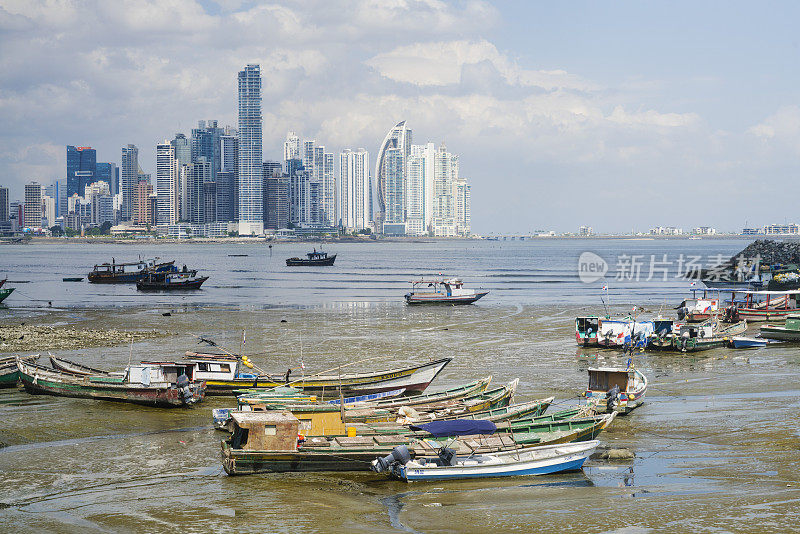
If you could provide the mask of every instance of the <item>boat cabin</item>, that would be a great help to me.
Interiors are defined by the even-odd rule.
[[[195,366],[195,372],[198,380],[216,380],[231,381],[237,378],[254,378],[258,375],[252,374],[238,374],[239,364],[237,356],[222,355],[198,355],[187,356],[187,361]]]
[[[327,258],[328,256],[327,252],[318,251],[314,250],[314,251],[306,254],[308,260],[322,260]]]
[[[298,445],[299,421],[290,411],[262,411],[260,412],[232,412],[231,419],[233,429],[230,440],[231,449],[237,449],[255,451],[279,451],[296,452]]]
[[[628,385],[633,383],[634,373],[633,369],[613,368],[591,368],[588,370],[589,376],[589,382],[588,391],[604,394],[616,386],[619,387],[620,392],[624,393],[628,391]]]
[[[474,290],[465,290],[463,287],[463,281],[457,278],[450,278],[452,279],[427,281],[423,280],[412,282],[412,293],[420,293],[419,288],[432,288],[432,293],[440,294],[448,297],[469,294],[474,294]]]
[[[134,274],[139,273],[155,266],[155,259],[141,260],[137,262],[123,263],[116,263],[112,258],[112,263],[105,263],[94,266],[94,272],[97,273],[122,274]]]
[[[685,324],[680,326],[678,333],[678,338],[687,338],[692,339],[696,338],[705,339],[709,339],[714,336],[714,329],[712,325],[702,324],[698,324],[694,325],[690,324]]]
[[[177,384],[180,376],[185,375],[190,383],[195,381],[195,377],[194,366],[186,363],[144,361],[139,364],[129,366],[127,370],[127,381],[130,383],[141,384],[145,386],[156,384]]]
[[[240,412],[265,413],[273,413],[277,406],[286,407],[291,407],[291,412],[298,422],[299,433],[308,436],[346,435],[347,431],[346,426],[341,417],[341,408],[335,405],[326,404],[316,405],[312,404],[302,405],[289,405],[282,403],[271,404],[265,401],[264,403],[240,403],[239,408]],[[386,417],[390,417],[388,411]]]
[[[576,317],[576,339],[579,344],[592,344],[597,342],[597,340],[599,329],[599,317],[595,316],[588,316],[584,317]]]

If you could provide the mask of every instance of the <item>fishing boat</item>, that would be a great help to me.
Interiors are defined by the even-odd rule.
[[[578,443],[554,445],[484,454],[458,455],[455,450],[445,446],[438,448],[436,455],[412,459],[407,446],[403,445],[397,446],[387,457],[373,460],[372,469],[379,473],[388,472],[391,477],[408,482],[501,477],[531,475],[541,475],[580,470],[584,463],[599,445],[598,440]]]
[[[800,341],[800,314],[796,315],[789,315],[785,318],[785,322],[783,326],[765,324],[760,327],[760,337],[773,340],[790,341],[795,342]]]
[[[575,323],[575,333],[576,341],[579,346],[594,346],[598,345],[599,322],[599,317],[595,316],[584,316],[582,317],[577,317]]]
[[[800,297],[800,290],[793,290],[789,291],[745,291],[742,300],[735,308],[740,318],[752,321],[783,321],[788,315],[800,315],[800,305],[798,301]]]
[[[124,376],[125,372],[114,373],[90,367],[62,358],[55,357],[51,353],[49,357],[51,365],[54,369],[68,373],[87,376],[94,376],[107,375],[111,376],[115,374],[119,376]]]
[[[137,290],[144,291],[192,290],[201,288],[202,284],[208,279],[208,276],[197,276],[197,271],[177,272],[149,272],[136,282]]]
[[[526,447],[553,444],[547,438],[552,435],[540,429],[538,433],[545,441],[529,438],[529,445],[518,444],[508,432],[499,432],[490,436],[477,436],[420,440],[408,434],[377,434],[360,436],[349,430],[346,436],[318,436],[308,437],[301,435],[300,421],[289,411],[267,411],[263,412],[240,412],[232,415],[233,433],[221,443],[222,466],[228,475],[237,475],[267,472],[364,471],[377,456],[389,454],[397,445],[407,445],[412,458],[429,456],[434,453],[430,442],[446,439],[447,446],[461,455],[492,453],[510,450],[522,450]],[[559,431],[554,439],[569,439],[569,435],[576,436],[578,432]],[[617,414],[607,414],[600,417],[607,425]]]
[[[319,252],[314,249],[314,251],[306,254],[306,258],[295,257],[286,259],[286,266],[333,266],[337,255],[335,254],[329,257],[328,253],[320,251]]]
[[[65,277],[61,279],[64,282],[81,282],[83,279],[83,277]]]
[[[604,318],[599,318],[598,323],[599,330],[598,337],[598,345],[605,347],[621,347],[633,345],[639,347],[646,347],[648,340],[654,331],[654,323],[651,321],[636,321],[630,318],[617,320]]]
[[[692,298],[684,300],[677,308],[677,315],[679,320],[694,323],[706,321],[719,314],[720,307],[719,306],[720,301],[719,297],[715,298],[711,298],[706,296],[700,297],[695,293]]]
[[[17,356],[9,356],[0,358],[0,388],[7,388],[16,387],[19,381],[19,369],[17,365]],[[38,357],[38,355],[21,358],[26,362],[34,362]]]
[[[681,326],[679,332],[673,339],[673,349],[682,352],[694,352],[721,347],[728,345],[730,338],[743,334],[747,328],[747,321],[742,321],[732,324],[724,325],[717,320],[713,320],[700,324],[686,324]]]
[[[643,404],[648,382],[646,377],[637,369],[630,367],[626,368],[605,367],[588,369],[589,377],[588,389],[582,394],[587,398],[587,404],[591,406],[593,410],[599,413],[617,412],[624,416],[637,407]]]
[[[13,292],[15,288],[11,287],[7,287],[9,288],[0,288],[0,303],[1,303]]]
[[[651,350],[666,350],[671,349],[673,340],[676,334],[679,330],[682,323],[669,319],[658,318],[653,320],[654,327],[654,331],[650,336],[646,347]]]
[[[300,388],[305,392],[317,394],[320,398],[338,396],[340,391],[345,396],[361,395],[405,388],[405,394],[413,394],[423,392],[433,380],[453,358],[443,358],[424,363],[376,372],[329,374],[318,373],[297,377],[291,377],[289,372],[283,374],[249,373],[243,368],[242,361],[235,355],[193,352],[188,350],[185,355],[187,360],[197,365],[197,379],[207,381],[207,395],[234,395],[236,390],[246,388],[273,388],[278,386],[289,385]]]
[[[769,341],[766,339],[741,336],[733,336],[729,341],[729,345],[733,348],[739,349],[752,348],[759,348],[767,346]]]
[[[174,362],[146,362],[129,366],[123,376],[73,374],[17,359],[17,363],[22,383],[28,393],[125,402],[161,407],[190,406],[202,400],[205,389],[205,383],[193,381],[194,367]]]
[[[451,279],[431,280],[421,280],[413,282],[411,291],[404,296],[405,300],[407,304],[472,304],[489,293],[489,291],[484,291],[464,288],[461,280],[457,278],[449,278]]]
[[[116,263],[113,257],[112,262],[95,265],[93,269],[88,275],[88,281],[91,283],[134,283],[143,278],[146,273],[151,272],[160,272],[168,269],[174,266],[174,261],[166,262],[158,262],[159,258],[140,260],[136,262],[122,263]]]

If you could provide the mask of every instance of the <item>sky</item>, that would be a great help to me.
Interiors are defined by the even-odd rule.
[[[538,230],[573,231],[585,224],[600,232],[646,231],[653,226],[713,226],[724,232],[775,223],[800,223],[797,199],[800,186],[800,38],[795,26],[800,10],[798,2],[572,1],[309,0],[276,2],[191,0],[73,1],[0,0],[0,184],[10,187],[12,200],[22,198],[23,184],[32,180],[47,184],[65,176],[66,145],[95,147],[98,160],[120,162],[122,145],[137,144],[143,171],[155,174],[155,145],[210,118],[236,127],[237,115],[236,73],[249,63],[261,63],[263,79],[264,158],[279,160],[288,130],[337,152],[345,148],[367,148],[373,161],[386,132],[402,119],[412,128],[414,143],[443,143],[460,158],[460,173],[471,185],[473,233],[526,233]]]

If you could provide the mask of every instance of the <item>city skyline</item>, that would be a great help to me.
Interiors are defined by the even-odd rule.
[[[0,2],[8,30],[2,37],[7,62],[0,66],[0,88],[7,97],[0,106],[5,138],[0,149],[0,174],[13,199],[22,199],[24,184],[32,180],[45,184],[63,175],[65,145],[94,147],[99,161],[121,163],[119,147],[136,144],[143,171],[156,175],[154,145],[191,128],[203,117],[216,117],[220,124],[237,125],[236,85],[227,74],[255,62],[263,66],[264,159],[279,160],[286,131],[303,131],[309,138],[326,140],[329,153],[362,146],[375,156],[389,125],[405,119],[428,138],[455,148],[473,188],[473,230],[480,234],[542,230],[572,231],[585,221],[600,231],[620,232],[663,225],[733,229],[793,220],[791,196],[783,194],[796,173],[800,133],[791,21],[800,7],[779,2],[780,9],[761,10],[742,2],[729,3],[723,13],[707,5],[642,6],[577,4],[572,6],[514,2],[493,5],[485,2],[381,4],[250,4],[184,1],[165,5],[139,4],[119,11],[101,4],[52,4]],[[718,199],[700,209],[679,213],[687,197]],[[756,184],[772,201],[752,206],[748,198]],[[696,16],[686,20],[682,13],[691,10]]]

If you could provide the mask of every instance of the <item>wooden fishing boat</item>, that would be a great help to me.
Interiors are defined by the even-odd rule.
[[[743,300],[741,304],[737,304],[736,310],[740,318],[752,321],[784,321],[789,315],[800,315],[800,289],[790,291],[748,291],[743,293]]]
[[[232,415],[233,431],[228,439],[221,441],[221,456],[224,470],[230,475],[236,475],[266,472],[365,471],[377,456],[389,454],[397,445],[407,444],[412,458],[430,456],[434,450],[431,443],[440,440],[460,455],[491,453],[512,450],[522,450],[527,446],[536,446],[570,441],[559,441],[577,435],[578,431],[567,432],[563,430],[550,434],[539,428],[538,440],[528,435],[529,445],[518,444],[510,434],[504,432],[489,436],[476,436],[422,440],[407,435],[325,436],[298,438],[301,433],[300,421],[289,412],[262,412],[240,412]],[[608,414],[601,417],[608,421],[613,420],[614,414]],[[587,436],[592,432],[582,429]]]
[[[483,291],[464,288],[461,280],[457,278],[440,280],[421,280],[412,282],[412,290],[404,296],[406,303],[414,305],[419,304],[471,304],[488,294],[488,291]]]
[[[247,388],[272,388],[285,385],[291,385],[323,398],[338,397],[340,392],[345,396],[350,396],[388,391],[404,388],[406,394],[414,394],[424,391],[433,380],[453,358],[444,358],[420,364],[377,372],[329,374],[309,374],[302,378],[292,378],[288,372],[284,374],[270,374],[248,373],[237,356],[233,355],[191,352],[186,352],[185,359],[197,365],[197,379],[206,381],[208,395],[234,395],[236,390]]]
[[[112,262],[95,265],[92,271],[88,275],[88,281],[91,283],[134,283],[141,279],[147,272],[159,272],[167,270],[174,267],[174,261],[166,262],[159,262],[157,258],[125,263],[117,263],[112,257]]]
[[[137,290],[144,291],[194,290],[200,289],[202,285],[209,277],[207,276],[197,276],[197,271],[181,272],[170,272],[151,273],[150,272],[136,282]]]
[[[445,447],[440,449],[435,457],[418,457],[412,460],[406,446],[401,445],[394,449],[390,456],[400,455],[400,460],[393,461],[385,470],[377,467],[378,460],[373,461],[373,468],[378,472],[388,471],[391,477],[407,482],[483,478],[492,478],[514,476],[551,474],[579,470],[599,445],[598,440],[578,443],[552,445],[486,454],[471,454],[464,456],[457,455],[453,450]]]
[[[0,357],[0,388],[9,388],[16,387],[19,382],[19,369],[17,365],[17,356]],[[34,362],[38,357],[38,355],[21,358],[27,362]]]
[[[111,375],[115,374],[108,371],[98,369],[87,366],[65,359],[56,357],[51,354],[49,356],[51,365],[54,369],[73,374],[89,376],[90,375],[98,376],[101,375]],[[120,376],[126,374],[122,372],[116,374]]]
[[[648,382],[646,377],[637,369],[631,368],[609,368],[592,368],[588,369],[589,377],[589,383],[588,388],[583,394],[591,408],[598,413],[606,413],[615,412],[625,415],[637,407],[643,404]]]
[[[797,342],[800,341],[800,314],[796,315],[789,315],[785,318],[785,322],[783,326],[765,324],[760,327],[760,334],[762,338],[776,340]]]
[[[579,346],[594,346],[598,345],[599,321],[599,317],[595,316],[584,316],[582,317],[577,317],[576,322],[575,333],[576,341]]]
[[[715,320],[698,325],[688,324],[681,326],[679,333],[673,339],[673,350],[684,352],[694,352],[726,346],[729,342],[730,338],[743,334],[747,328],[747,321],[741,321],[737,323],[725,325]]]
[[[11,287],[7,288],[4,288],[0,289],[0,303],[1,303],[13,292],[15,288]]]
[[[314,251],[306,254],[306,258],[293,257],[293,258],[286,259],[286,266],[331,266],[334,264],[337,254],[330,256],[325,252],[319,251],[318,253],[315,248]]]
[[[203,399],[205,388],[205,383],[193,381],[194,366],[171,362],[146,362],[128,367],[124,376],[112,376],[108,374],[94,375],[84,375],[69,373],[16,359],[21,379],[27,393],[125,402],[162,407],[189,406]]]
[[[414,424],[436,420],[466,419],[485,420],[496,422],[529,418],[542,415],[548,408],[555,398],[550,397],[516,404],[474,412],[465,411],[458,408],[448,408],[431,412],[418,413],[416,417],[404,416],[397,419],[398,424]]]

